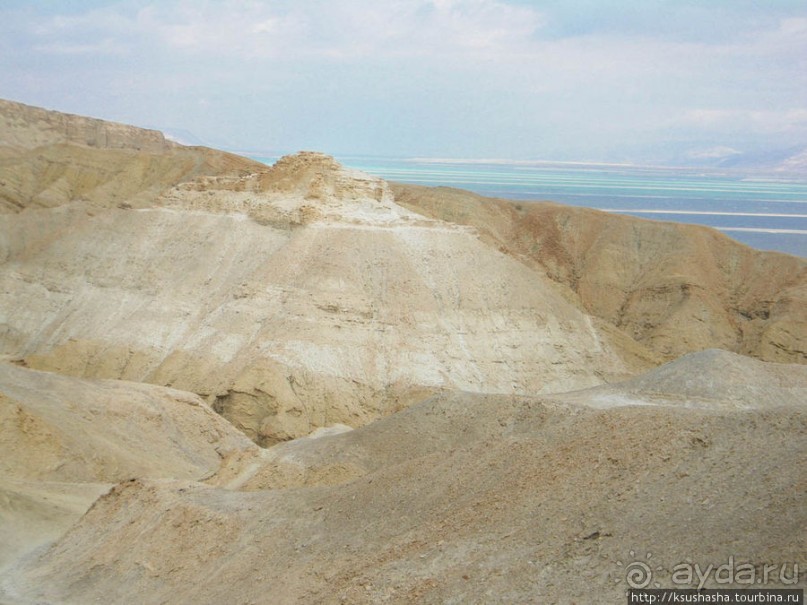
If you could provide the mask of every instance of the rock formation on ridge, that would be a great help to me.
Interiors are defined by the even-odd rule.
[[[29,366],[79,376],[133,380],[171,386],[200,394],[255,440],[264,444],[305,435],[318,427],[339,423],[357,426],[409,404],[424,393],[444,389],[507,393],[535,393],[579,388],[630,375],[653,364],[655,358],[618,331],[591,319],[559,295],[545,275],[480,242],[474,229],[426,218],[398,206],[384,181],[345,169],[322,154],[298,154],[259,172],[210,175],[172,186],[160,180],[160,192],[146,186],[135,209],[78,201],[1,216],[0,318],[0,351],[11,359],[24,359]],[[87,147],[69,146],[65,152],[83,155]]]

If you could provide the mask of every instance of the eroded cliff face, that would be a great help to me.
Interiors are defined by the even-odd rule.
[[[519,206],[479,198],[463,192],[388,185],[381,180],[340,166],[332,157],[308,152],[282,159],[271,168],[212,150],[171,146],[157,153],[132,150],[141,135],[134,131],[129,148],[103,149],[63,142],[49,125],[69,118],[43,120],[53,144],[17,152],[8,163],[0,195],[17,211],[0,216],[2,351],[6,357],[72,375],[127,379],[174,386],[198,393],[260,444],[297,437],[334,422],[357,426],[402,408],[425,394],[446,389],[520,394],[569,390],[623,377],[679,353],[715,345],[782,361],[804,360],[804,265],[796,258],[750,251],[708,230],[636,220],[544,204]]]
[[[429,216],[477,228],[484,240],[531,266],[537,267],[573,293],[573,298],[585,311],[623,330],[638,342],[667,359],[709,347],[718,347],[771,361],[794,363],[807,363],[807,260],[787,255],[754,250],[736,242],[714,230],[697,226],[644,220],[549,203],[523,203],[490,199],[459,190],[394,184],[392,188],[399,204]]]
[[[152,153],[163,153],[176,146],[171,142],[166,140],[161,132],[93,118],[48,110],[11,101],[0,99],[0,146],[18,149],[27,149],[56,144],[72,144],[103,149],[120,149],[137,150]]]
[[[323,154],[303,153],[285,159],[262,173],[201,178],[169,189],[144,209],[107,209],[91,216],[75,206],[5,215],[2,273],[3,353],[35,367],[73,375],[125,379],[169,385],[201,394],[240,429],[262,444],[293,438],[334,423],[358,426],[403,407],[427,393],[448,389],[505,393],[548,392],[595,385],[649,367],[654,358],[615,330],[603,329],[558,294],[546,276],[481,242],[474,229],[427,218],[398,206],[384,181],[345,169]]]
[[[96,208],[123,207],[147,207],[166,189],[202,175],[248,174],[265,168],[262,164],[224,152],[200,147],[186,147],[166,141],[161,132],[45,110],[0,99],[0,213],[18,212],[26,208],[50,208],[79,203]]]
[[[392,186],[315,153],[294,154],[269,168],[229,154],[198,148],[142,148],[154,135],[88,123],[71,135],[74,119],[12,106],[0,129],[0,154],[0,424],[0,602],[21,603],[153,602],[262,602],[281,594],[283,602],[599,602],[625,598],[627,565],[651,552],[654,578],[664,585],[679,562],[800,562],[803,552],[807,366],[769,363],[723,351],[703,350],[657,368],[660,354],[720,345],[768,358],[804,361],[805,263],[792,257],[750,251],[707,229],[655,223],[548,204],[511,204],[451,190]]]

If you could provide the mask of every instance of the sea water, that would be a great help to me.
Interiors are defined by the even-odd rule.
[[[342,164],[391,181],[432,186],[448,186],[469,190],[486,196],[525,201],[551,201],[651,219],[705,225],[715,228],[735,239],[758,249],[771,250],[807,257],[807,179],[789,178],[773,175],[752,175],[729,171],[634,166],[630,165],[482,160],[420,159],[401,159],[346,156],[337,158]],[[270,165],[277,160],[276,156],[252,156]]]

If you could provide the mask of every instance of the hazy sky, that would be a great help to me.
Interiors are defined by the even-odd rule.
[[[807,0],[211,0],[33,1],[0,0],[0,97],[60,110],[153,127],[187,129],[209,144],[231,148],[282,151],[314,149],[335,154],[577,160],[657,160],[674,156],[724,154],[807,144]]]

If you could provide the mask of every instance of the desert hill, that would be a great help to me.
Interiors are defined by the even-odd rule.
[[[237,464],[206,484],[184,481],[170,483],[141,480],[120,484],[98,501],[74,528],[45,553],[9,570],[0,579],[0,595],[19,603],[125,602],[134,593],[145,602],[330,603],[562,602],[595,603],[623,601],[630,562],[649,562],[656,581],[668,586],[674,565],[686,560],[723,565],[731,555],[739,562],[798,562],[805,552],[804,466],[801,462],[807,441],[807,367],[760,362],[729,353],[710,351],[689,356],[638,381],[548,398],[457,393],[439,395],[360,429],[282,444],[259,454],[245,453]],[[711,376],[752,375],[754,387],[770,392],[770,401],[758,402],[756,391],[736,391],[727,402],[718,390],[701,389],[691,407],[691,391],[659,376],[687,377],[702,371]],[[305,482],[288,482],[293,466]]]
[[[2,132],[2,148],[21,150],[57,144],[70,144],[103,149],[117,149],[140,150],[150,153],[161,153],[177,147],[165,138],[161,132],[93,118],[44,109],[7,100],[0,99],[0,132]]]
[[[526,263],[543,269],[552,279],[574,291],[576,301],[587,312],[619,328],[645,346],[668,359],[705,348],[717,347],[770,361],[793,363],[807,363],[807,260],[783,254],[753,250],[709,228],[625,217],[584,208],[545,203],[523,203],[491,199],[454,189],[395,184],[391,186],[399,204],[432,217],[477,228],[485,240]]]
[[[543,273],[481,242],[475,229],[425,217],[400,207],[384,181],[346,169],[322,154],[302,153],[257,172],[205,175],[158,191],[137,181],[139,203],[114,206],[78,201],[1,216],[0,298],[0,352],[10,359],[22,360],[31,367],[84,377],[115,378],[171,386],[202,395],[238,427],[262,445],[302,436],[319,427],[340,423],[357,426],[394,411],[427,393],[446,389],[506,393],[540,393],[590,386],[629,375],[655,364],[655,357],[617,330],[586,315],[565,299]],[[70,145],[66,150],[80,161],[90,147]],[[114,182],[125,188],[126,179],[118,173]],[[173,164],[171,147],[163,161]]]
[[[750,250],[706,228],[658,223],[554,205],[503,202],[453,190],[391,185],[311,151],[288,156],[270,167],[215,150],[177,145],[155,132],[0,101],[0,561],[0,604],[171,603],[438,603],[497,602],[598,603],[623,601],[631,562],[649,562],[656,581],[669,587],[672,568],[685,560],[721,566],[731,557],[756,565],[797,563],[806,570],[807,398],[804,260]]]
[[[253,161],[220,151],[199,147],[186,147],[167,141],[161,132],[79,116],[46,110],[0,99],[0,212],[16,212],[29,207],[55,207],[78,201],[105,207],[123,205],[129,207],[147,204],[164,189],[202,175],[210,175],[254,172],[263,166]]]

